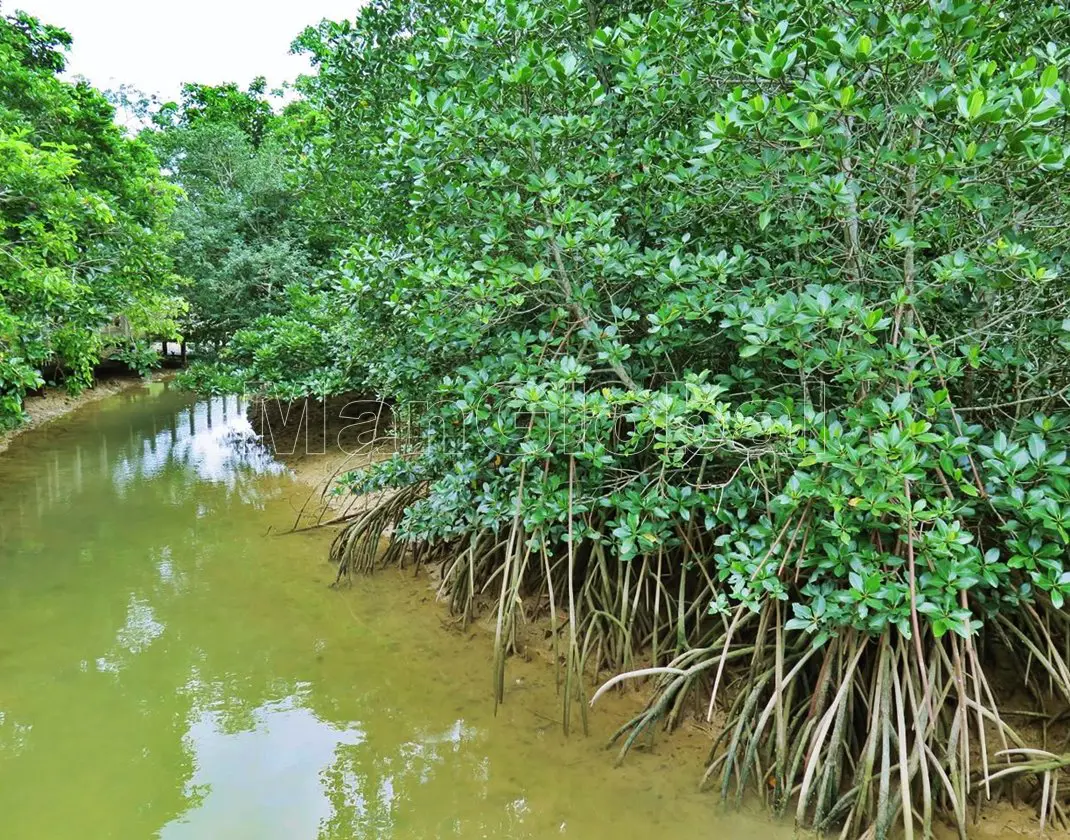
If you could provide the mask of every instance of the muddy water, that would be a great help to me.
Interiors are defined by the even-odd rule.
[[[0,836],[14,840],[163,838],[167,840],[304,840],[308,838],[515,838],[788,837],[790,832],[749,815],[721,812],[711,795],[696,792],[699,743],[660,743],[615,768],[601,744],[617,716],[612,709],[594,716],[591,738],[561,736],[552,682],[545,665],[518,663],[510,669],[506,706],[493,713],[487,640],[448,630],[424,583],[388,573],[341,592],[326,589],[325,534],[277,536],[307,492],[248,438],[242,406],[233,398],[197,402],[158,386],[108,399],[20,437],[0,460]]]

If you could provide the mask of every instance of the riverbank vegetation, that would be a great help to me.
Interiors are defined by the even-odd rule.
[[[173,237],[168,223],[177,190],[162,177],[156,159],[145,144],[126,137],[113,122],[113,110],[102,94],[85,83],[60,80],[70,39],[66,32],[19,13],[0,17],[0,430],[23,420],[22,397],[45,384],[45,375],[63,378],[73,394],[91,384],[94,365],[107,353],[116,354],[141,368],[147,358],[144,338],[177,334],[177,317],[183,309],[171,255]]]
[[[176,124],[184,153],[171,164],[194,202],[220,200],[215,156],[240,153],[249,166],[224,164],[272,197],[187,232],[185,264],[205,286],[192,316],[222,349],[186,379],[203,390],[246,389],[288,399],[356,390],[388,401],[405,432],[395,456],[341,478],[339,492],[369,496],[333,542],[340,581],[406,557],[441,566],[442,594],[466,618],[489,596],[496,619],[495,694],[503,699],[505,666],[523,623],[545,613],[559,642],[564,726],[577,727],[592,696],[591,674],[650,680],[651,705],[618,734],[620,751],[696,709],[720,725],[705,778],[724,797],[758,796],[804,825],[850,837],[927,836],[945,819],[964,837],[973,807],[1011,791],[1030,800],[1043,823],[1066,825],[1070,670],[1070,463],[1070,317],[1066,269],[1070,17],[1063,5],[1010,0],[909,2],[556,0],[375,0],[353,22],[323,23],[298,37],[317,71],[298,84],[302,99],[266,138],[189,117],[210,110],[194,89]],[[230,257],[251,271],[217,274]],[[204,186],[188,167],[206,155]],[[259,193],[232,183],[236,202]]]
[[[300,100],[277,114],[276,101],[263,79],[256,79],[245,91],[233,84],[213,86],[190,83],[184,86],[182,102],[165,104],[150,113],[151,127],[140,135],[154,149],[172,182],[181,188],[182,196],[170,221],[178,236],[173,252],[176,268],[189,281],[184,295],[190,306],[182,325],[183,338],[209,354],[222,349],[240,328],[251,326],[259,318],[285,314],[290,306],[287,290],[297,281],[307,289],[330,251],[314,240],[310,226],[300,211],[302,190],[295,171],[303,122],[316,118]]]

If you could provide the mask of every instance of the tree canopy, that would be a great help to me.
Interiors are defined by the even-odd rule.
[[[429,402],[428,414],[470,433],[418,447],[429,496],[405,513],[404,533],[433,540],[509,524],[524,473],[538,466],[574,483],[574,513],[587,511],[622,560],[680,546],[679,525],[704,510],[709,530],[727,535],[717,556],[733,597],[752,604],[785,595],[775,567],[758,563],[787,521],[812,520],[802,607],[821,595],[822,611],[807,629],[911,630],[911,600],[893,536],[923,521],[925,564],[959,569],[926,577],[916,605],[937,633],[960,631],[1002,599],[979,539],[957,540],[964,527],[998,513],[1062,543],[1063,520],[1008,479],[1033,462],[1058,507],[1062,445],[1067,339],[1065,280],[1065,46],[1047,39],[1066,30],[1060,7],[1023,3],[842,6],[851,13],[833,20],[825,2],[757,4],[751,12],[682,0],[643,15],[623,4],[374,3],[354,24],[326,24],[301,36],[320,70],[304,91],[332,123],[311,162],[353,233],[326,295],[347,336],[336,379],[397,399]],[[520,509],[552,542],[564,536],[557,505],[529,480]],[[1070,583],[1028,549],[1029,581],[1061,605]],[[848,584],[850,568],[880,597],[881,609],[858,608],[871,591]],[[304,372],[290,365],[256,384],[280,384]],[[959,605],[962,576],[971,581],[972,608]],[[903,481],[922,495],[920,508],[905,504]],[[414,475],[408,458],[397,481]]]
[[[141,136],[156,151],[172,182],[183,189],[171,222],[180,238],[172,250],[177,269],[191,281],[184,295],[191,305],[183,326],[184,337],[205,351],[225,345],[237,330],[288,308],[287,287],[310,285],[316,263],[323,259],[309,239],[308,226],[300,212],[300,185],[296,171],[297,156],[294,135],[305,107],[297,102],[281,113],[275,113],[263,79],[256,79],[245,92],[235,85],[213,86],[186,84],[181,104],[168,103],[151,115],[154,127],[144,131]]]
[[[173,240],[168,224],[177,191],[161,176],[155,156],[145,144],[124,136],[113,120],[113,110],[101,93],[83,82],[70,83],[60,79],[70,38],[67,33],[21,13],[0,18],[0,426],[20,420],[24,393],[43,384],[42,369],[53,365],[66,373],[68,386],[75,390],[90,384],[94,365],[111,343],[128,353],[136,336],[173,334],[182,306],[170,251]],[[127,326],[112,338],[103,329],[118,318]]]

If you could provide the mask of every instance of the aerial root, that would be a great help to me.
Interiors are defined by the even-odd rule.
[[[1042,825],[1067,826],[1067,786],[1059,780],[1070,768],[1070,756],[1028,747],[1023,736],[1006,722],[986,677],[976,638],[950,633],[939,639],[927,638],[921,662],[914,642],[890,630],[876,638],[852,630],[816,648],[805,634],[774,631],[780,612],[771,604],[767,619],[732,627],[732,638],[721,632],[661,667],[618,675],[594,696],[629,678],[654,678],[653,695],[646,709],[615,732],[611,743],[621,743],[619,758],[623,758],[641,735],[674,723],[673,710],[681,707],[684,695],[706,685],[714,669],[736,673],[735,683],[720,699],[723,711],[702,784],[716,783],[722,798],[739,802],[747,791],[757,791],[778,815],[794,807],[796,824],[824,832],[838,830],[842,837],[867,837],[882,840],[900,830],[906,838],[931,837],[936,815],[949,817],[965,839],[969,806],[997,795],[1015,779],[1035,778],[1035,789],[1027,798],[1036,805]],[[1018,620],[1003,619],[1005,635],[1031,651],[1031,679],[1058,701],[1069,687],[1063,620],[1037,611]]]

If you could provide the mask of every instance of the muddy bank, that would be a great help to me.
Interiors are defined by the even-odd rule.
[[[150,380],[136,376],[111,376],[95,382],[93,386],[76,396],[71,396],[63,386],[46,387],[41,395],[27,396],[24,401],[24,407],[29,419],[19,427],[0,433],[0,452],[5,451],[14,439],[25,432],[39,427],[59,417],[65,416],[81,407],[115,395],[124,391],[141,385]]]
[[[350,396],[313,406],[305,416],[306,428],[302,428],[302,406],[250,404],[249,417],[255,428],[264,429],[265,412],[274,418],[272,438],[265,440],[279,461],[284,463],[302,487],[291,498],[296,523],[306,527],[355,512],[367,499],[334,493],[338,476],[386,458],[398,449],[388,415],[379,404]],[[518,653],[509,659],[505,703],[498,716],[511,725],[528,731],[539,738],[559,739],[563,747],[572,740],[562,734],[562,701],[558,655],[563,648],[555,647],[549,616],[538,610],[518,633]],[[438,566],[423,567],[417,572],[389,564],[371,577],[354,577],[353,597],[360,597],[362,590],[390,591],[389,600],[403,612],[420,611],[434,617],[441,632],[466,647],[475,646],[484,659],[489,678],[494,654],[495,614],[487,603],[467,626],[438,595]],[[645,768],[656,773],[678,774],[681,767],[695,767],[696,783],[716,731],[695,710],[673,734],[637,743],[635,752],[647,754]],[[589,734],[583,760],[607,773],[612,771],[616,752],[602,749],[618,726],[641,710],[649,698],[641,685],[627,684],[601,698],[596,707],[586,710]],[[472,661],[472,653],[455,652],[459,661]],[[576,744],[562,753],[576,762]],[[325,429],[318,422],[325,407],[328,420]],[[743,809],[755,816],[761,812],[757,805]],[[335,534],[340,526],[326,525],[324,530]],[[488,684],[486,704],[494,704]],[[578,730],[579,714],[573,711],[574,725]],[[559,614],[559,627],[563,628],[567,619]],[[345,599],[348,586],[339,593]]]
[[[507,671],[505,706],[518,706],[508,717],[535,720],[539,731],[554,729],[556,737],[561,737],[561,698],[554,665],[556,654],[548,615],[535,616],[518,632],[518,653],[510,658]],[[375,585],[366,577],[354,577],[353,587],[390,585],[394,599],[412,609],[418,605],[436,615],[443,632],[481,648],[485,654],[488,682],[487,704],[494,703],[488,680],[492,665],[495,616],[487,604],[466,627],[460,617],[450,613],[447,603],[438,596],[438,567],[423,567],[415,575],[412,568],[402,569],[390,564],[375,574]],[[306,453],[281,458],[304,488],[293,499],[294,508],[304,510],[303,522],[310,523],[318,516],[326,520],[361,502],[359,498],[331,494],[337,476],[385,456],[382,451],[369,450],[356,456],[337,447],[321,453]],[[715,729],[706,723],[696,709],[673,734],[637,744],[636,751],[657,753],[656,764],[663,769],[692,765],[700,775]],[[593,743],[603,745],[618,726],[641,710],[649,697],[642,687],[630,682],[602,697],[587,715]],[[605,769],[609,772],[616,752],[605,752]],[[559,614],[559,627],[563,628],[567,619]],[[574,725],[578,727],[578,712],[573,711]],[[326,526],[332,532],[339,526]]]

